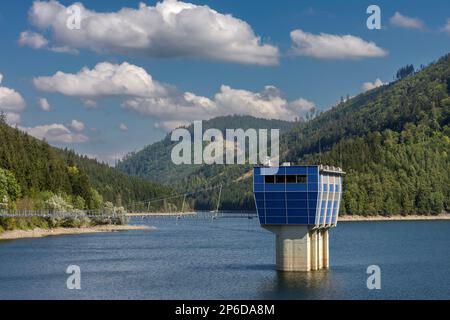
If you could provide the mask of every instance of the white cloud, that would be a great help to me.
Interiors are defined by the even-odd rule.
[[[79,132],[83,131],[85,127],[84,123],[80,121],[74,119],[74,121],[73,119],[70,125],[71,128],[76,131]]]
[[[80,134],[76,134],[72,132],[65,126],[61,124],[51,124],[49,125],[44,125],[32,127],[18,127],[22,130],[35,137],[39,139],[45,139],[49,142],[66,143],[83,143],[89,141],[89,139],[87,136]]]
[[[234,89],[228,86],[222,85],[219,92],[215,95],[213,100],[205,97],[197,96],[188,92],[174,96],[169,96],[165,98],[132,98],[125,101],[124,106],[125,108],[162,120],[158,127],[168,129],[172,129],[196,120],[207,120],[219,116],[236,114],[247,115],[270,119],[279,119],[293,121],[296,117],[301,116],[316,106],[313,103],[304,99],[300,99],[290,102],[285,99],[277,88],[273,86],[267,86],[260,92],[256,93],[245,90]]]
[[[293,55],[308,56],[320,59],[358,59],[376,57],[382,57],[387,55],[387,51],[379,47],[373,42],[368,42],[358,37],[350,35],[335,35],[323,33],[316,35],[298,29],[291,32],[290,36],[293,43],[291,51]]]
[[[83,68],[80,72],[73,74],[58,72],[54,76],[34,78],[33,82],[38,89],[50,92],[56,92],[69,96],[80,98],[85,104],[88,100],[94,106],[98,105],[96,100],[109,97],[123,97],[123,108],[156,118],[161,122],[160,127],[167,128],[180,125],[195,120],[205,120],[222,115],[241,114],[273,119],[293,120],[315,107],[313,103],[304,99],[288,101],[275,86],[266,86],[262,91],[257,93],[245,90],[239,90],[223,85],[213,99],[197,95],[190,92],[182,92],[173,86],[161,83],[155,80],[144,69],[128,63],[116,64],[104,62],[96,65],[93,69]]]
[[[6,87],[2,87],[1,84],[3,80],[3,76],[4,75],[0,74],[0,112],[3,112],[6,116],[6,122],[11,125],[18,125],[21,121],[21,113],[25,108],[25,102],[23,98],[19,93],[12,89]]]
[[[7,112],[5,113],[6,117],[6,123],[7,123],[12,126],[14,126],[20,124],[21,120],[21,115],[18,113],[11,112]]]
[[[79,53],[79,51],[75,49],[69,48],[71,47],[63,46],[60,47],[56,46],[52,46],[54,47],[50,47],[49,50],[56,53],[66,53],[75,55]]]
[[[98,107],[98,103],[95,101],[91,99],[87,99],[83,98],[84,99],[80,99],[82,100],[82,104],[87,108],[90,109],[94,109]]]
[[[190,122],[189,121],[185,121],[179,120],[181,121],[162,121],[158,123],[155,124],[155,128],[161,129],[165,131],[171,131],[177,128],[189,125]]]
[[[418,18],[414,18],[402,15],[400,12],[395,12],[394,17],[393,15],[390,19],[390,23],[395,26],[403,28],[412,29],[423,30],[425,26],[424,22]]]
[[[443,31],[447,33],[450,34],[450,18],[448,18],[446,22],[446,25],[442,28],[442,32]]]
[[[14,111],[19,112],[24,110],[25,108],[25,102],[21,95],[19,93],[12,89],[5,87],[0,87],[0,110],[7,111]]]
[[[168,128],[177,124],[184,124],[191,121],[196,120],[210,119],[216,116],[221,115],[217,106],[214,102],[207,98],[203,97],[198,97],[191,93],[184,93],[178,92],[171,96],[152,98],[130,98],[123,103],[123,107],[141,114],[155,118],[162,122],[160,127]]]
[[[64,73],[60,71],[54,75],[49,77],[40,77],[32,79],[34,84],[39,90],[50,92],[57,92],[69,96],[83,98],[86,103],[92,104],[92,98],[101,97],[128,96],[140,96],[142,97],[164,95],[166,90],[164,86],[154,81],[150,75],[142,68],[136,66],[125,62],[119,65],[107,62],[103,62],[96,65],[94,69],[84,68],[76,74]]]
[[[41,110],[42,110],[47,112],[51,110],[51,107],[47,99],[45,98],[39,98],[38,100],[38,104]]]
[[[98,161],[107,163],[111,166],[115,166],[116,165],[118,161],[122,160],[129,152],[130,151],[118,151],[114,153],[102,153],[100,154],[84,153],[84,155],[91,159],[94,159]]]
[[[81,29],[74,32],[66,27],[67,19],[66,7],[57,1],[44,2],[35,1],[30,9],[29,16],[30,23],[39,28],[51,30],[56,47],[75,49],[85,48],[100,53],[117,53],[121,54],[154,57],[184,57],[203,58],[250,64],[273,65],[278,63],[279,52],[277,47],[262,43],[261,38],[256,35],[249,24],[228,14],[222,14],[206,6],[201,6],[174,0],[165,0],[152,7],[141,3],[137,9],[129,8],[123,8],[115,12],[98,12],[85,8],[82,3],[77,3],[81,11]]]
[[[245,90],[240,90],[234,89],[228,86],[222,86],[220,92],[215,95],[215,102],[224,114],[242,114],[271,119],[279,119],[293,121],[296,117],[316,107],[313,103],[302,98],[290,102],[285,99],[280,91],[274,86],[266,86],[261,92],[257,93]]]
[[[42,35],[35,32],[29,31],[25,31],[20,34],[18,42],[21,46],[28,46],[34,49],[40,49],[46,47],[48,44],[48,40],[43,36]]]
[[[71,48],[67,46],[48,46],[49,42],[44,36],[38,33],[30,31],[21,32],[18,41],[19,45],[23,46],[27,46],[36,49],[46,49],[53,52],[58,53],[79,54],[78,50]]]
[[[128,126],[123,123],[122,122],[119,126],[119,129],[123,131],[127,131],[128,130]]]
[[[363,83],[362,88],[364,92],[380,87],[385,85],[388,84],[384,82],[378,78],[373,82],[367,82]]]
[[[24,110],[26,105],[24,100],[22,96],[18,92],[13,89],[1,86],[2,81],[4,76],[0,74],[0,111],[7,113],[11,112],[14,113],[19,113]]]

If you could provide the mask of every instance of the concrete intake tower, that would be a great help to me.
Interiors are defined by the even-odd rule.
[[[310,271],[329,267],[329,229],[336,226],[342,194],[342,181],[345,173],[340,168],[321,165],[299,166],[292,166],[285,164],[278,167],[255,167],[253,173],[255,202],[261,226],[275,234],[276,238],[276,262],[277,270],[284,271]]]

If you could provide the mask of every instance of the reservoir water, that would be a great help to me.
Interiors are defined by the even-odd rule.
[[[133,220],[134,224],[148,224],[158,227],[152,231],[132,231],[113,233],[74,235],[0,242],[0,299],[450,299],[450,221],[357,222],[341,223],[330,234],[330,270],[307,273],[282,273],[275,271],[274,256],[274,239],[272,234],[260,228],[256,219],[183,220],[167,219]],[[81,290],[67,290],[65,269],[70,265],[78,265],[81,269]],[[378,265],[381,269],[381,290],[368,290],[366,283],[367,279],[366,268],[371,265]]]

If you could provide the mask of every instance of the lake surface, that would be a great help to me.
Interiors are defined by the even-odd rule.
[[[256,219],[181,220],[167,219],[133,220],[135,224],[149,224],[157,227],[156,231],[131,231],[115,233],[74,235],[0,242],[0,299],[450,299],[450,221],[360,222],[339,223],[330,233],[330,270],[308,273],[283,273],[275,271],[274,256],[274,236],[260,227]],[[81,269],[81,290],[67,290],[65,269],[70,265],[78,265]],[[369,265],[378,265],[381,269],[381,290],[368,290],[366,284],[367,277],[366,270]]]

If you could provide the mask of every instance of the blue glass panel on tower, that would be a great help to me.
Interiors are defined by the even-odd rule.
[[[256,207],[261,225],[308,225],[327,228],[337,225],[338,215],[342,194],[342,177],[345,173],[340,168],[322,165],[292,166],[288,165],[277,167],[254,167],[253,178]]]

